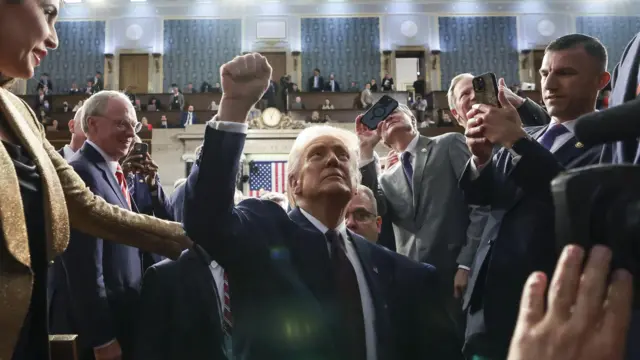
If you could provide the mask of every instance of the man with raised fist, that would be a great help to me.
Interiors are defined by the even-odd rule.
[[[412,262],[373,244],[347,229],[344,222],[346,206],[355,192],[359,181],[358,160],[358,140],[352,132],[327,126],[315,126],[302,131],[293,145],[288,162],[288,197],[293,210],[288,214],[275,202],[249,198],[234,207],[233,200],[238,166],[246,137],[248,113],[261,98],[268,86],[272,70],[265,58],[258,54],[248,54],[234,59],[221,67],[223,93],[217,117],[208,123],[203,147],[196,166],[187,181],[185,191],[184,225],[189,235],[228,271],[233,302],[231,326],[225,330],[233,333],[233,356],[245,359],[394,359],[424,357],[423,350],[437,358],[455,359],[455,336],[446,339],[448,320],[428,289],[435,288],[435,275],[432,267]],[[411,283],[417,295],[408,296]],[[406,316],[414,310],[416,316]]]

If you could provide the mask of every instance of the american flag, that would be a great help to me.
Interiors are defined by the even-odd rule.
[[[284,193],[287,188],[286,182],[287,174],[287,162],[281,161],[254,161],[250,164],[249,187],[249,197],[258,197],[261,195],[261,191],[268,191],[280,193]]]

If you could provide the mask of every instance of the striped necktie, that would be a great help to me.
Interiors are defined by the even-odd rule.
[[[230,303],[230,295],[228,279],[228,273],[224,270],[224,293],[223,316],[223,329],[226,334],[230,337],[232,334],[232,317]]]
[[[120,165],[118,164],[116,169],[116,173],[115,174],[122,193],[124,196],[126,200],[128,205],[128,209],[131,210],[131,200],[129,194],[127,183],[122,169]]]

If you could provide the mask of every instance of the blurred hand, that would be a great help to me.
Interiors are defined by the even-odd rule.
[[[584,250],[574,245],[568,245],[564,250],[557,265],[549,291],[546,309],[544,304],[547,279],[543,273],[535,273],[530,276],[525,286],[521,302],[519,317],[511,344],[508,360],[623,360],[628,327],[630,321],[633,293],[633,286],[631,274],[625,270],[616,270],[609,283],[608,278],[611,253],[607,248],[598,245],[593,248],[583,271]]]
[[[122,352],[119,344],[116,339],[114,342],[106,346],[94,349],[94,354],[95,360],[122,360]]]
[[[509,88],[505,85],[505,83],[504,78],[500,78],[499,81],[499,86],[504,88],[505,97],[510,104],[517,109],[518,108],[524,103],[525,99],[521,97],[516,94]]]
[[[393,150],[390,150],[387,155],[386,160],[386,164],[385,169],[389,169],[391,167],[399,161],[399,157],[397,153]]]
[[[133,154],[131,151],[121,163],[121,167],[125,176],[125,177],[132,173],[134,174],[144,172],[144,159],[143,155],[139,154]]]
[[[502,107],[496,107],[484,104],[473,104],[472,109],[466,114],[469,120],[467,129],[465,134],[468,139],[474,139],[473,143],[482,143],[482,137],[494,144],[500,144],[509,149],[518,140],[527,136],[526,132],[522,129],[522,124],[518,113],[514,106],[506,99],[504,81],[499,87],[498,99]]]
[[[454,298],[459,299],[463,296],[468,285],[469,274],[469,270],[458,268],[454,280]]]
[[[366,159],[370,159],[373,157],[373,153],[375,146],[380,142],[381,138],[377,130],[371,130],[365,125],[361,121],[363,114],[357,116],[355,121],[356,129],[356,133],[358,137],[360,145],[361,158]]]
[[[218,114],[220,119],[224,121],[244,123],[249,112],[253,107],[262,97],[268,88],[272,73],[272,69],[265,57],[257,53],[253,53],[236,57],[231,61],[225,64],[220,68],[221,82],[223,93],[219,106]]]
[[[147,152],[144,162],[144,168],[145,180],[147,184],[152,191],[157,189],[157,184],[156,180],[158,168],[157,164],[153,161]]]

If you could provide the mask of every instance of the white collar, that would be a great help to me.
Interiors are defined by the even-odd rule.
[[[407,152],[415,156],[417,145],[419,138],[419,133],[415,135],[415,136],[408,145],[404,152],[403,153]]]
[[[99,152],[109,167],[109,168],[114,175],[114,177],[116,172],[119,164],[117,161],[113,161],[103,150],[94,143],[91,141],[87,139],[86,142],[87,143]]]
[[[317,219],[303,209],[299,208],[301,212],[314,226],[319,231],[324,234],[330,229],[323,224]],[[348,239],[348,235],[346,229],[346,225],[344,219],[338,226],[335,230],[336,230],[342,235],[344,240],[347,241]]]
[[[569,120],[571,121],[566,121],[561,124],[566,127],[573,135],[574,131],[575,125],[576,120]],[[552,119],[549,124],[548,129],[554,126],[555,125],[559,124],[558,122]]]

